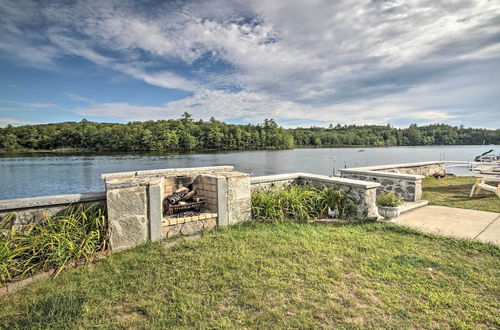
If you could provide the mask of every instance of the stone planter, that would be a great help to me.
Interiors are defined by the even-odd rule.
[[[378,206],[378,212],[380,215],[388,220],[399,216],[400,214],[400,207],[392,207],[382,206]]]

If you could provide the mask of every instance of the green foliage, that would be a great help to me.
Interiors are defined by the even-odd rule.
[[[255,220],[263,220],[284,221],[288,219],[303,221],[317,218],[328,217],[328,207],[341,218],[356,218],[358,215],[358,210],[343,190],[336,190],[330,187],[326,187],[319,189],[312,186],[304,186],[292,185],[281,190],[261,192],[256,192],[252,194],[252,214]]]
[[[65,148],[93,151],[119,151],[123,152],[144,151],[169,152],[184,152],[196,150],[241,150],[264,149],[281,149],[298,147],[353,146],[444,145],[465,144],[500,144],[500,130],[491,130],[456,127],[440,124],[419,127],[414,124],[404,130],[387,126],[366,125],[362,126],[353,125],[345,126],[331,124],[328,128],[317,127],[289,129],[283,129],[272,119],[265,119],[263,123],[256,125],[238,125],[223,123],[212,118],[208,121],[194,121],[189,113],[184,113],[180,119],[139,122],[132,122],[127,124],[97,123],[84,120],[78,123],[72,122],[27,126],[0,128],[0,150],[7,151],[38,150],[51,150]]]
[[[378,196],[376,201],[378,206],[391,207],[396,207],[402,205],[402,202],[401,197],[394,193],[390,192],[383,192]]]
[[[65,215],[52,217],[46,216],[43,223],[30,225],[20,228],[11,225],[11,215],[4,218],[0,223],[0,282],[10,281],[22,278],[38,272],[56,268],[55,277],[71,260],[89,260],[96,252],[107,250],[107,220],[101,208],[97,204],[85,208],[81,206],[69,208]]]

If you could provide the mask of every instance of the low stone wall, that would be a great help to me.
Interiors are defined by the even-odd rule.
[[[57,216],[62,215],[71,207],[82,205],[100,204],[105,210],[106,200],[106,192],[96,192],[94,193],[72,194],[36,197],[5,200],[0,200],[0,220],[12,213],[10,225],[21,226],[40,223],[46,216]]]
[[[290,185],[299,183],[299,177],[301,173],[287,173],[289,174],[271,175],[267,176],[251,177],[251,192],[261,191],[265,191],[279,189],[286,187]]]
[[[199,215],[186,218],[176,218],[164,219],[162,222],[162,238],[170,238],[175,237],[180,235],[189,236],[199,233],[204,230],[211,230],[217,226],[217,213],[211,213],[205,212]]]
[[[445,162],[420,162],[416,163],[411,163],[361,167],[345,169],[340,169],[341,177],[372,182],[380,183],[379,191],[393,192],[399,195],[406,201],[420,201],[422,194],[422,179],[426,176],[445,173]]]
[[[444,175],[445,173],[445,161],[431,161],[429,162],[422,162],[410,163],[396,164],[373,166],[363,167],[359,167],[355,169],[362,170],[367,170],[379,172],[397,173],[402,174],[407,174],[429,176],[437,174]]]
[[[376,204],[376,189],[381,185],[376,183],[337,177],[331,177],[306,173],[292,173],[288,174],[256,177],[251,178],[252,192],[278,189],[295,184],[310,184],[319,188],[327,186],[345,190],[346,194],[353,200],[358,209],[361,218],[376,218],[378,215]]]

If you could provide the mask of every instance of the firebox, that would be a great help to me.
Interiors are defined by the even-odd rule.
[[[250,204],[250,178],[248,174],[235,171],[232,166],[207,167],[172,169],[105,174],[101,175],[106,183],[108,217],[110,232],[110,242],[112,250],[120,250],[140,244],[149,240],[153,241],[179,235],[192,235],[205,230],[210,230],[217,226],[223,226],[251,219]]]
[[[164,182],[163,207],[163,224],[166,228],[164,237],[172,237],[181,234],[188,235],[204,229],[211,229],[216,226],[218,214],[217,185],[217,175],[204,174],[200,174],[195,176],[183,175],[173,177],[165,178]],[[189,225],[182,225],[189,223]]]

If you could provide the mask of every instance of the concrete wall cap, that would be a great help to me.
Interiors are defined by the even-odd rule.
[[[67,205],[75,203],[102,201],[106,201],[106,192],[90,192],[92,193],[72,194],[45,196],[4,200],[0,200],[0,211],[4,211],[22,209],[34,208],[50,206],[61,205]]]
[[[361,175],[368,176],[376,176],[393,178],[397,179],[414,180],[419,180],[425,178],[425,176],[421,175],[406,174],[377,171],[367,170],[361,170],[357,168],[355,169],[346,169],[338,170],[342,173]]]
[[[110,173],[101,174],[101,178],[105,180],[111,179],[144,176],[150,176],[168,175],[172,175],[184,173],[208,171],[223,171],[234,170],[234,166],[211,166],[207,167],[203,167],[181,168],[174,168],[153,170],[135,171],[126,172]]]
[[[300,173],[299,178],[306,179],[320,181],[327,183],[342,185],[349,186],[358,187],[366,189],[378,188],[382,184],[375,182],[370,182],[361,180],[344,178],[338,177],[332,177],[321,175],[312,174],[306,173]]]
[[[293,180],[299,178],[300,174],[301,173],[287,173],[285,174],[270,175],[264,176],[253,177],[249,180],[251,180],[251,184],[256,184],[263,183],[280,181],[289,180]]]
[[[355,170],[374,171],[378,171],[382,170],[387,169],[406,168],[417,167],[432,165],[438,165],[445,164],[445,161],[426,161],[422,162],[405,163],[395,164],[380,165],[372,166],[358,167],[352,168],[348,168],[344,170]]]
[[[357,187],[368,189],[379,187],[381,183],[373,182],[369,182],[360,180],[343,178],[339,177],[331,177],[327,176],[308,173],[296,172],[298,173],[290,173],[274,175],[264,176],[255,177],[251,178],[251,184],[256,184],[298,179],[306,179],[325,182],[326,183],[334,184]]]

